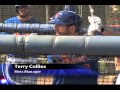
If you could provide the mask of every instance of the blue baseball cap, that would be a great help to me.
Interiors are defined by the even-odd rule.
[[[52,19],[48,22],[52,24],[65,25],[77,24],[78,26],[81,25],[82,22],[81,17],[80,15],[79,15],[75,12],[67,10],[62,11],[58,12],[54,17],[50,18]]]

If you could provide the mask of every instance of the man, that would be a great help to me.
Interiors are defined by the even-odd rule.
[[[18,24],[25,23],[41,23],[35,19],[31,16],[30,15],[30,11],[31,5],[15,5],[16,13],[17,11],[18,16],[13,17],[6,20],[5,19],[5,23],[14,23]],[[22,54],[9,54],[7,59],[7,63],[20,63],[18,64],[23,63],[32,63],[30,62],[34,63],[37,63],[37,61],[35,57],[38,55],[30,55],[32,54],[28,55],[24,53]],[[26,33],[22,32],[23,33],[16,32],[18,33],[14,33],[6,32],[10,34],[21,35],[30,35],[30,33]],[[28,59],[30,58],[27,56],[29,56],[33,59]]]
[[[72,11],[66,10],[58,12],[53,18],[52,16],[52,19],[50,21],[51,24],[56,24],[55,28],[56,34],[57,35],[69,35],[74,36],[79,35],[79,30],[81,30],[81,26],[82,22],[81,16],[80,16],[76,13]],[[96,64],[97,60],[95,60],[99,58],[92,57],[88,57],[83,55],[84,56],[78,55],[49,55],[48,58],[49,62],[55,64],[53,63],[62,64],[78,64],[83,65],[83,67],[90,69],[92,69],[97,72],[97,64]],[[76,75],[77,76],[65,76],[63,81],[65,81],[61,83],[66,84],[97,84],[97,76]],[[91,62],[92,60],[96,61],[96,62]]]
[[[23,23],[41,23],[35,19],[31,16],[30,17],[30,13],[31,5],[15,5],[15,9],[18,15],[18,16],[13,17],[6,20],[5,19],[5,23],[18,23],[16,24]]]
[[[36,23],[40,23],[40,22],[36,20],[36,19],[31,16],[30,17],[30,13],[31,5],[15,5],[15,9],[18,15],[14,17],[10,18],[6,20],[5,21],[6,25],[8,23],[22,24],[27,23],[31,24],[34,23],[34,24]],[[6,63],[13,64],[37,64],[38,62],[37,58],[38,56],[39,55],[31,54],[22,53],[12,54],[13,53],[9,54],[7,58]],[[17,76],[12,77],[17,79],[12,79],[16,81],[16,82],[18,81],[19,83],[26,84],[35,84],[36,77],[30,77],[22,76],[21,79],[19,75]],[[31,33],[27,33],[21,32],[22,33],[16,32],[18,33],[5,32],[9,34],[22,35],[31,35]]]
[[[31,24],[32,23],[40,23],[40,22],[31,16],[30,17],[30,13],[31,5],[15,5],[15,9],[18,15],[14,17],[10,18],[4,21],[6,22],[3,23],[17,23],[15,24],[27,23]],[[17,33],[15,34],[22,35],[24,34],[24,32],[20,33]],[[12,34],[14,33],[6,32]],[[26,33],[25,32],[25,34],[26,34]]]

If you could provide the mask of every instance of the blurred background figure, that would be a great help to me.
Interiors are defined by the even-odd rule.
[[[30,23],[28,24],[33,23],[40,23],[40,22],[31,16],[30,15],[31,5],[15,5],[15,9],[18,15],[17,16],[6,19],[5,22],[6,24],[9,23],[21,24],[22,22],[22,24],[26,23]],[[23,63],[37,63],[37,57],[36,59],[37,55],[33,54],[28,54],[30,55],[23,53],[21,54],[9,54],[7,60],[6,64],[7,63],[14,63],[12,64],[16,63],[20,63],[18,64]],[[6,32],[10,34],[21,35],[29,35],[32,33],[27,33],[21,32],[23,33],[18,32],[14,33]],[[31,58],[33,59],[28,59]]]
[[[12,17],[5,20],[4,23],[6,24],[10,23],[15,24],[25,24],[23,23],[27,24],[25,23],[31,24],[36,23],[40,24],[40,21],[36,20],[35,18],[30,15],[31,7],[31,5],[15,5],[15,9],[17,13],[17,16]],[[11,54],[13,53],[9,54],[8,55],[6,60],[6,64],[37,64],[39,63],[37,57],[38,59],[38,55],[34,54],[29,54],[23,53]],[[20,77],[19,75],[14,77],[13,75],[13,80],[16,80],[16,82],[18,78],[19,82],[26,84],[27,83],[28,84],[32,84],[30,83],[34,82],[33,77],[27,77],[23,76],[20,78],[19,78]],[[32,33],[18,32],[14,33],[8,32],[5,33],[12,34],[13,34],[17,36],[20,35],[24,35],[24,36],[33,34]],[[27,82],[25,82],[24,78],[25,80],[26,78]]]

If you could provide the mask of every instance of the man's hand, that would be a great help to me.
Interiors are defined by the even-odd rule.
[[[101,21],[100,17],[94,16],[88,16],[88,20],[90,24],[88,28],[88,33],[87,31],[88,35],[95,35],[95,32],[101,33],[102,24]]]
[[[95,35],[96,32],[100,33],[101,31],[101,29],[99,25],[97,24],[91,24],[90,26],[89,24],[88,33],[87,31],[88,35]]]

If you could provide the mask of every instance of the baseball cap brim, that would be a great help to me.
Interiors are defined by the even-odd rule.
[[[66,25],[67,24],[57,19],[53,19],[55,20],[50,20],[49,23],[52,24],[62,25]]]

